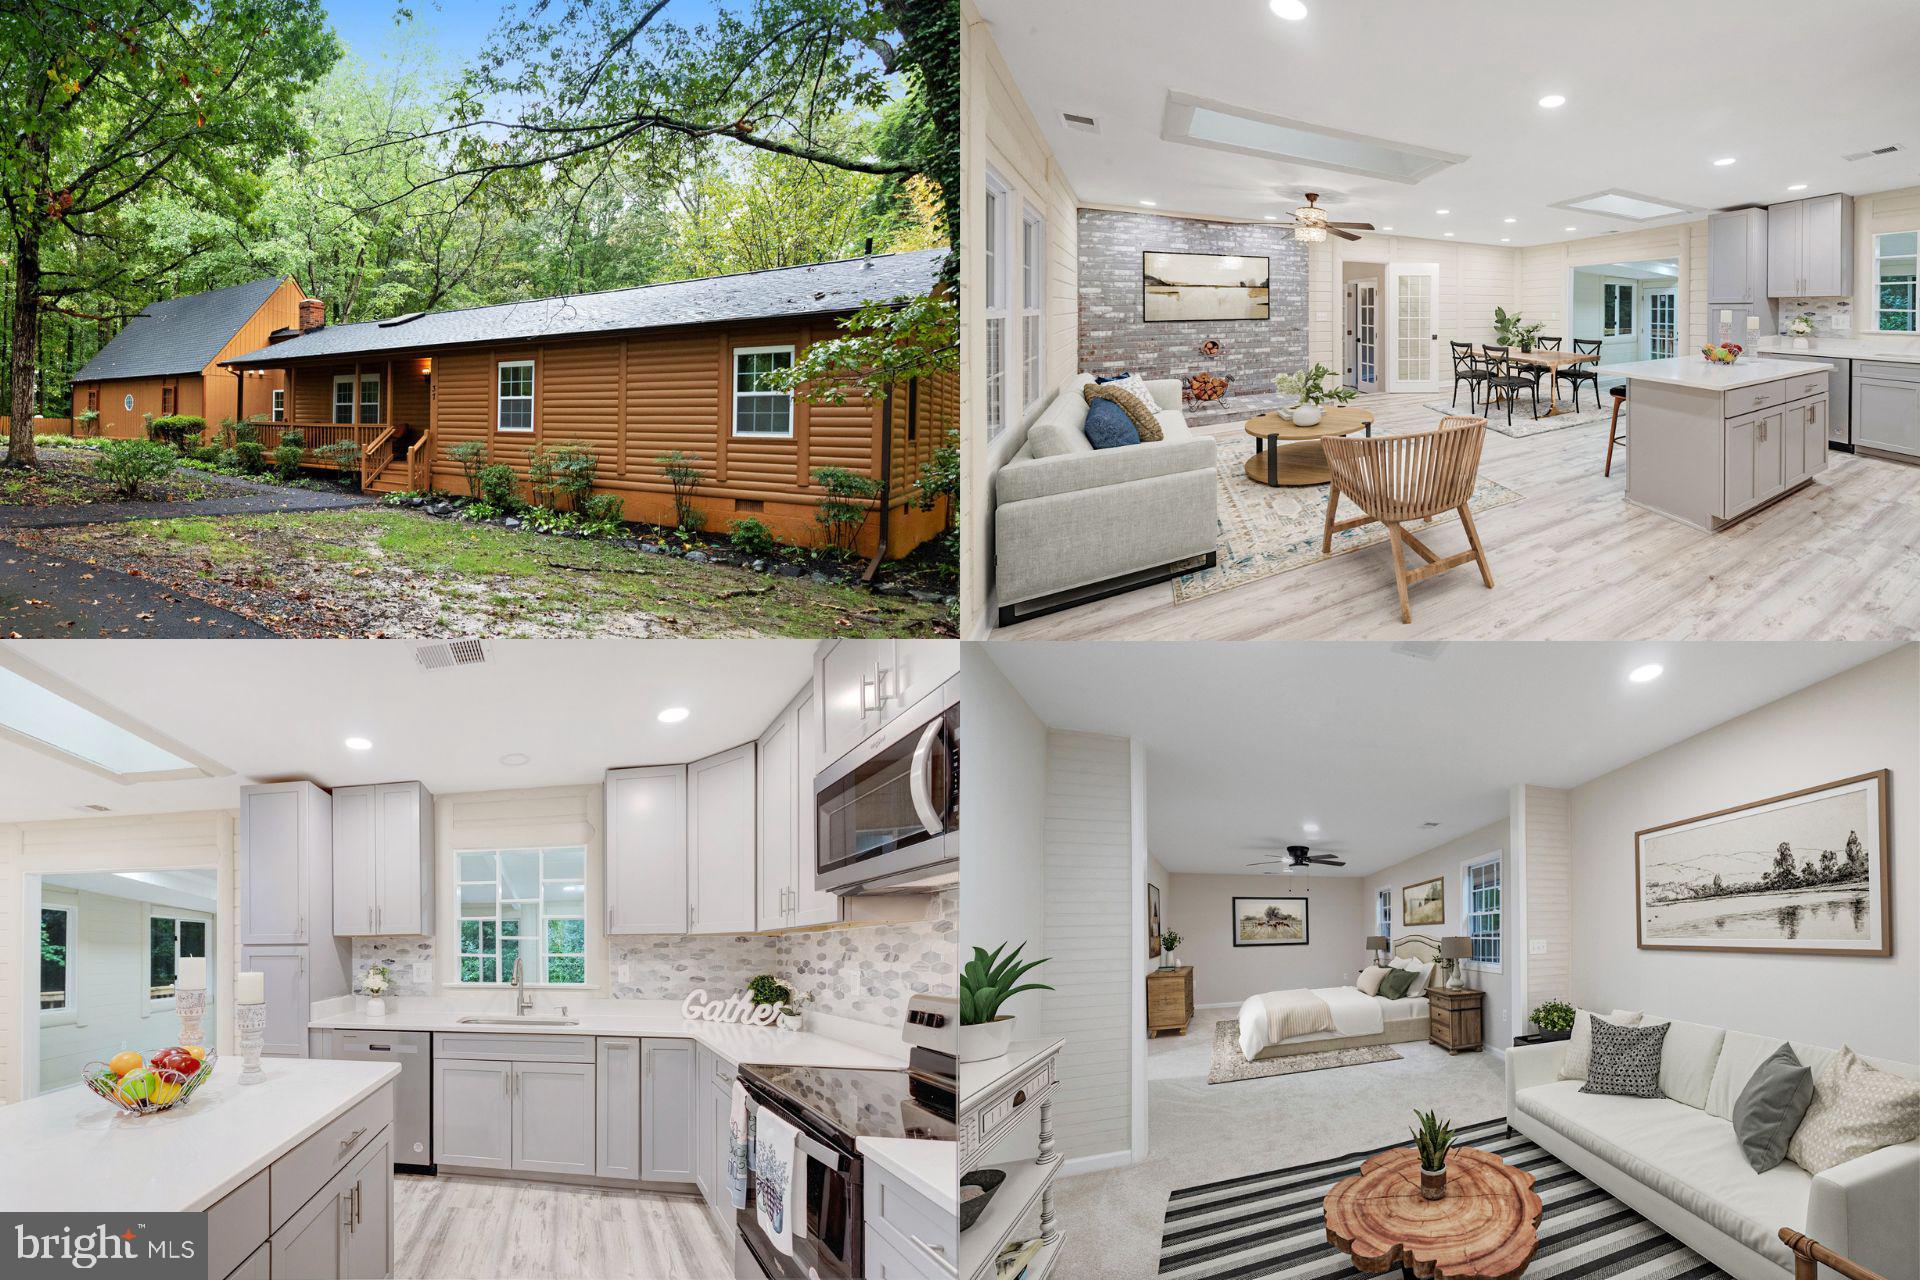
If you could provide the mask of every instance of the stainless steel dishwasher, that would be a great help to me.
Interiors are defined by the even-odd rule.
[[[331,1031],[330,1057],[395,1063],[402,1071],[394,1085],[393,1157],[396,1168],[433,1173],[431,1124],[432,1110],[432,1034],[414,1031],[380,1032],[336,1029]]]

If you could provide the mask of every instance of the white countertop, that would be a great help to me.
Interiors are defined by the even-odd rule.
[[[1746,356],[1731,365],[1712,363],[1696,354],[1688,357],[1607,364],[1596,369],[1600,375],[1658,382],[1673,387],[1711,392],[1722,392],[1814,372],[1806,363]]]
[[[1838,358],[1875,360],[1899,363],[1920,363],[1920,339],[1902,338],[1891,335],[1869,338],[1817,336],[1809,339],[1809,349],[1802,351],[1793,348],[1791,336],[1761,337],[1756,346],[1760,352],[1809,356],[1829,356]]]
[[[241,1063],[238,1055],[217,1060],[211,1077],[184,1105],[146,1116],[127,1115],[78,1084],[0,1109],[0,1202],[9,1212],[203,1211],[399,1074],[398,1066],[381,1063],[280,1058],[263,1058],[264,1082],[240,1087]]]
[[[857,1140],[857,1148],[862,1155],[901,1180],[945,1214],[958,1215],[958,1147],[956,1142],[911,1139],[862,1137]]]

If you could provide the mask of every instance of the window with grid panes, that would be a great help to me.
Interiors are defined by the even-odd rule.
[[[585,981],[586,920],[585,848],[575,847],[458,852],[459,952],[457,979],[461,984],[503,984],[511,982],[516,958],[522,963],[526,984],[584,985]]]

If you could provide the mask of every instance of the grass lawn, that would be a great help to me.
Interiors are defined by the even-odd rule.
[[[952,615],[944,605],[875,595],[860,588],[767,576],[717,564],[697,564],[598,542],[439,520],[400,509],[381,508],[284,515],[203,517],[22,532],[17,541],[49,552],[126,571],[249,616],[288,636],[757,636],[949,636],[956,633]]]

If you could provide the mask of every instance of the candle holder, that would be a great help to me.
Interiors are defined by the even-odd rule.
[[[203,989],[175,989],[176,1008],[181,1024],[181,1045],[206,1046],[202,1021],[204,1017],[207,1003],[207,991]]]
[[[243,1062],[239,1083],[245,1085],[261,1083],[265,1078],[260,1063],[264,1039],[266,1009],[264,1004],[241,1004],[236,1008],[236,1021]]]

